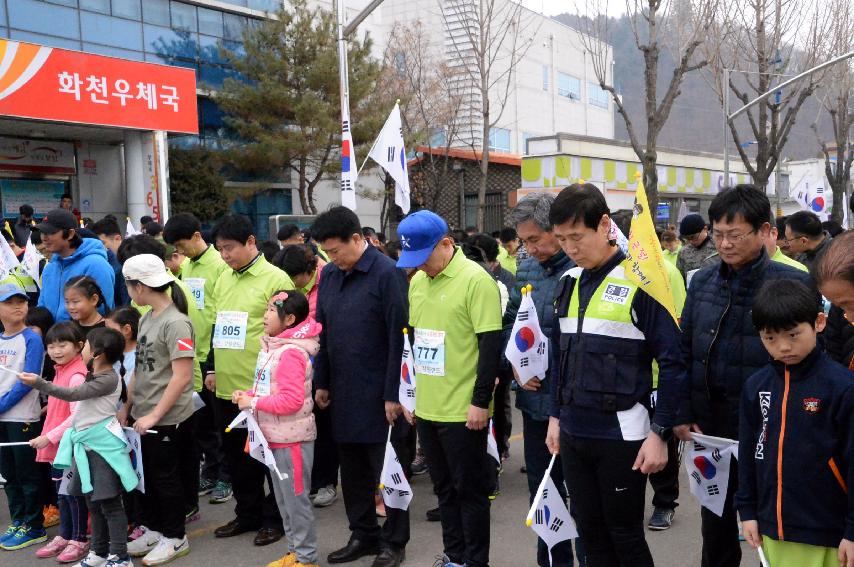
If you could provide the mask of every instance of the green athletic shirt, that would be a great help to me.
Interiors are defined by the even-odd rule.
[[[412,279],[409,290],[410,312],[410,324],[414,329],[412,340],[416,364],[416,415],[424,419],[441,422],[465,422],[472,398],[477,374],[478,354],[478,333],[502,330],[502,317],[499,291],[495,281],[481,266],[465,257],[458,248],[451,261],[443,271],[432,279],[420,270]],[[444,333],[443,349],[434,342],[419,349],[419,334],[426,335],[425,331],[436,337]],[[419,358],[426,361],[430,371],[419,373],[418,368],[424,369],[424,363],[419,362]]]
[[[260,255],[250,267],[241,272],[230,269],[223,271],[215,283],[213,295],[216,315],[226,312],[244,312],[248,314],[244,344],[242,349],[215,348],[214,361],[216,376],[216,396],[222,399],[230,399],[234,390],[248,390],[253,386],[255,367],[260,346],[260,339],[263,334],[263,318],[269,300],[276,291],[294,289],[294,285],[286,273],[270,264]]]
[[[194,303],[197,309],[201,309],[201,320],[200,327],[194,324],[197,338],[196,355],[199,362],[203,364],[207,359],[210,348],[211,335],[216,313],[213,298],[214,285],[219,277],[225,270],[229,269],[217,250],[213,246],[209,246],[198,258],[192,260],[188,258],[182,263],[181,278],[190,290],[188,301]]]
[[[809,272],[808,268],[803,264],[785,255],[782,251],[778,245],[775,253],[772,257],[771,260],[793,267],[804,272]]]

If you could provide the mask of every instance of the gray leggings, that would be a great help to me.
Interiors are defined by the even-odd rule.
[[[86,499],[91,516],[91,530],[90,549],[102,558],[112,554],[122,559],[128,557],[127,548],[127,520],[121,495],[106,499],[94,501],[87,494]]]
[[[314,450],[314,442],[299,443],[302,461],[303,490],[300,495],[295,495],[294,480],[294,467],[290,448],[278,448],[272,449],[279,470],[289,476],[281,481],[273,470],[271,474],[272,483],[278,507],[281,514],[289,552],[296,553],[298,562],[305,564],[317,564],[317,542],[313,507],[309,497]]]

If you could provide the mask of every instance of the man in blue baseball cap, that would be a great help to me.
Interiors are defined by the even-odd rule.
[[[401,254],[396,266],[400,268],[418,268],[424,264],[430,256],[438,243],[447,236],[449,231],[447,223],[438,215],[428,210],[421,210],[406,217],[398,227],[398,233],[401,244]]]
[[[498,371],[501,342],[501,306],[497,284],[486,270],[466,257],[449,236],[447,223],[432,211],[423,210],[407,216],[398,227],[402,253],[397,265],[402,268],[419,268],[409,287],[410,324],[413,328],[415,364],[417,378],[416,409],[418,434],[439,502],[444,548],[442,567],[485,567],[489,565],[490,520],[489,497],[493,483],[486,450],[489,408]],[[413,416],[406,413],[407,420],[414,421]]]

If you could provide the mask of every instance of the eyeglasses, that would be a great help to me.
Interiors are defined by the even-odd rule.
[[[787,246],[789,246],[792,242],[797,241],[805,237],[802,236],[796,236],[792,238],[786,238],[782,239],[782,242]]]
[[[725,240],[729,241],[732,244],[736,244],[740,243],[749,236],[758,232],[757,230],[753,230],[749,232],[744,234],[723,234],[713,230],[712,235],[713,240],[717,243],[721,243]]]

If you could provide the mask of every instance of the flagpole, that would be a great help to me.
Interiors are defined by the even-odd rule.
[[[350,141],[349,157],[345,158],[342,154],[341,193],[342,204],[352,210],[356,210],[355,191],[355,183],[358,173],[349,172],[345,175],[351,178],[352,186],[345,191],[343,182],[345,174],[343,170],[343,159],[349,159],[355,166],[355,147],[352,143],[352,131],[350,119],[349,90],[349,74],[347,58],[347,51],[344,20],[346,15],[344,0],[336,0],[336,10],[338,37],[340,98],[342,129],[342,152],[348,136]]]
[[[533,523],[533,516],[542,498],[542,492],[546,482],[549,477],[557,456],[557,454],[552,454],[551,460],[540,484],[529,512],[526,518],[526,526],[530,527]]]
[[[763,550],[761,546],[757,548],[758,553],[762,567],[770,567],[770,565],[766,558]]]
[[[381,481],[379,484],[379,488],[381,491],[385,488],[382,482],[382,476],[385,470],[386,470],[388,453],[388,445],[391,441],[391,435],[393,426],[390,425],[388,429],[387,439],[387,443],[386,447],[384,451],[384,458],[383,465],[381,471]]]

